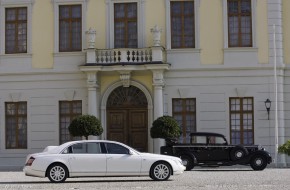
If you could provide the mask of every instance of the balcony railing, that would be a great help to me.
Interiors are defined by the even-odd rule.
[[[132,65],[136,64],[148,64],[165,63],[166,61],[166,57],[165,50],[163,47],[159,46],[160,47],[140,48],[131,48],[109,49],[99,49],[91,48],[86,50],[86,65],[101,65],[132,64]]]
[[[116,63],[145,63],[152,62],[152,52],[151,48],[133,49],[121,48],[123,49],[97,49],[96,52],[96,62],[97,64]]]

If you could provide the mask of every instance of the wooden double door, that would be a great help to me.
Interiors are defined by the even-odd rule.
[[[148,152],[148,118],[147,120],[148,111],[147,109],[139,108],[123,108],[121,109],[107,109],[107,139],[116,141],[121,142],[130,146],[142,152]]]

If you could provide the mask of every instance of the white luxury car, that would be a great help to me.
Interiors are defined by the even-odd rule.
[[[162,181],[163,180],[167,180],[172,174],[182,174],[185,169],[180,158],[156,154],[145,153],[141,153],[130,147],[119,142],[103,140],[84,140],[82,141],[73,141],[65,143],[59,146],[49,146],[45,148],[43,152],[28,155],[27,157],[25,166],[23,170],[27,176],[44,177],[48,177],[51,182],[63,182],[69,177],[118,176],[149,176],[154,180]]]

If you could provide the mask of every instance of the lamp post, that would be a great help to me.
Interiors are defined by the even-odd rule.
[[[269,117],[271,105],[271,101],[268,99],[266,99],[265,103],[264,101],[265,105],[268,115],[268,121],[270,118]]]

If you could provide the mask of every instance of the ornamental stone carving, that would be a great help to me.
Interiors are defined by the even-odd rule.
[[[156,86],[164,86],[165,82],[164,84],[164,79],[163,70],[156,70],[154,71],[153,72],[153,85]]]
[[[151,29],[151,32],[153,36],[153,46],[160,46],[161,40],[161,35],[162,29],[161,29],[156,25],[155,24],[154,28]]]
[[[96,36],[96,30],[93,30],[91,27],[87,32],[86,30],[87,39],[88,49],[93,49],[95,48]]]

